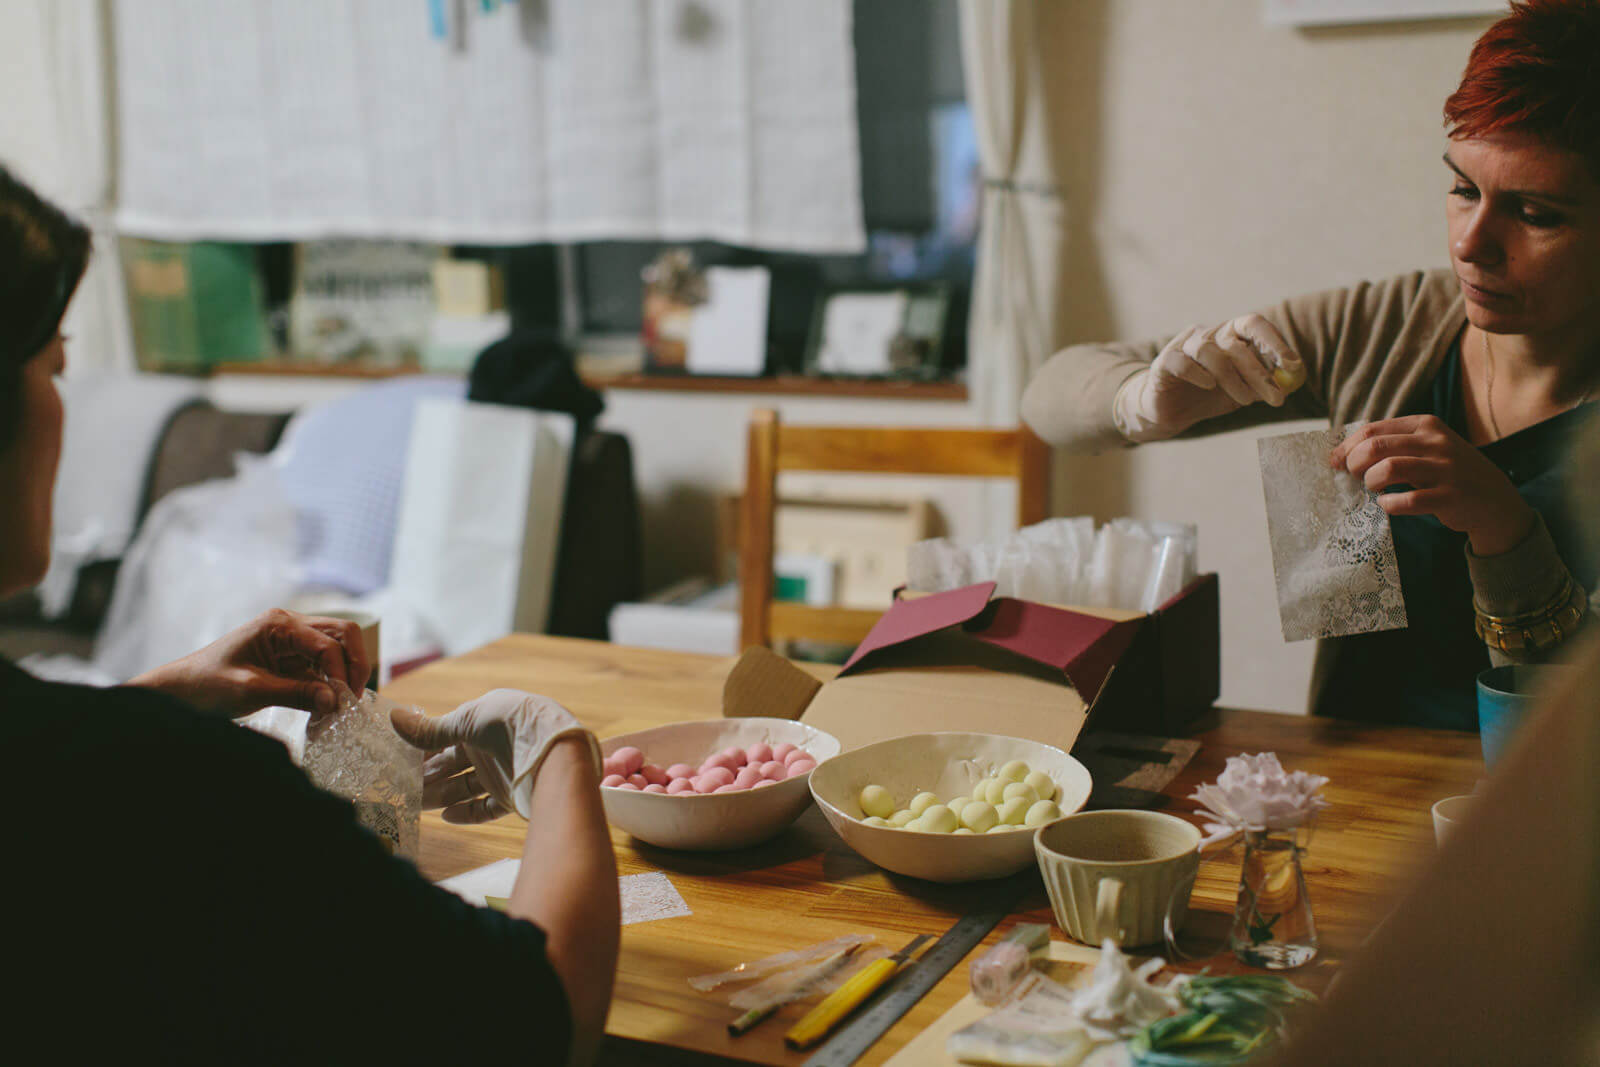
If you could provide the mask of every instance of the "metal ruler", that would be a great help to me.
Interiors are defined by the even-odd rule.
[[[1012,911],[1023,890],[1007,888],[1004,898],[996,908],[967,914],[956,921],[936,943],[897,975],[864,1009],[842,1024],[826,1042],[805,1062],[802,1067],[850,1067]]]

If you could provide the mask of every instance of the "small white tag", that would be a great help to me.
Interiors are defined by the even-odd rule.
[[[621,902],[621,924],[625,925],[693,914],[686,903],[666,875],[658,871],[619,877],[619,891]],[[438,882],[439,886],[452,892],[476,906],[485,906],[487,897],[509,898],[520,866],[520,860],[505,859]]]

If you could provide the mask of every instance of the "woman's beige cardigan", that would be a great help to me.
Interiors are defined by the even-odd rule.
[[[1391,417],[1417,409],[1466,323],[1463,300],[1450,270],[1415,272],[1380,281],[1292,298],[1262,311],[1306,363],[1309,380],[1281,409],[1258,404],[1193,427],[1183,437],[1202,436],[1275,420],[1318,417],[1336,426]],[[1046,441],[1068,450],[1092,452],[1129,445],[1113,423],[1113,403],[1119,387],[1132,375],[1148,367],[1170,338],[1147,342],[1075,345],[1054,354],[1029,384],[1022,401],[1022,419]],[[1465,551],[1477,603],[1491,615],[1513,615],[1542,608],[1560,592],[1569,573],[1541,519],[1521,542],[1504,554],[1484,558]],[[1312,690],[1313,710],[1337,653],[1337,640],[1320,642]],[[1496,663],[1509,658],[1492,649]]]

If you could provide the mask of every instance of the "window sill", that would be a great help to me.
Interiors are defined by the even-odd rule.
[[[202,373],[217,375],[251,375],[269,377],[293,377],[353,379],[381,379],[420,374],[436,374],[446,376],[459,376],[464,372],[444,370],[430,370],[414,364],[386,365],[364,363],[330,364],[293,360],[262,360],[258,361],[220,362]]]
[[[913,382],[907,381],[822,379],[796,375],[769,377],[717,377],[693,375],[650,375],[631,373],[614,375],[587,375],[584,380],[595,389],[675,392],[901,399],[960,402],[968,400],[968,386],[960,382]]]
[[[796,375],[768,377],[719,377],[692,375],[648,375],[640,373],[584,373],[583,381],[599,391],[616,390],[718,394],[745,394],[965,402],[970,394],[965,382],[922,382],[879,380],[822,379]],[[461,372],[433,371],[415,365],[325,364],[291,360],[268,360],[216,364],[211,373],[221,375],[379,380],[401,376],[426,373],[449,374]]]

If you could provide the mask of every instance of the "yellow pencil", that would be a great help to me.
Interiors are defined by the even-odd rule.
[[[915,938],[901,950],[893,955],[870,963],[822,1001],[793,1026],[785,1036],[785,1043],[792,1049],[803,1049],[815,1043],[891,978],[932,936],[925,934]]]

